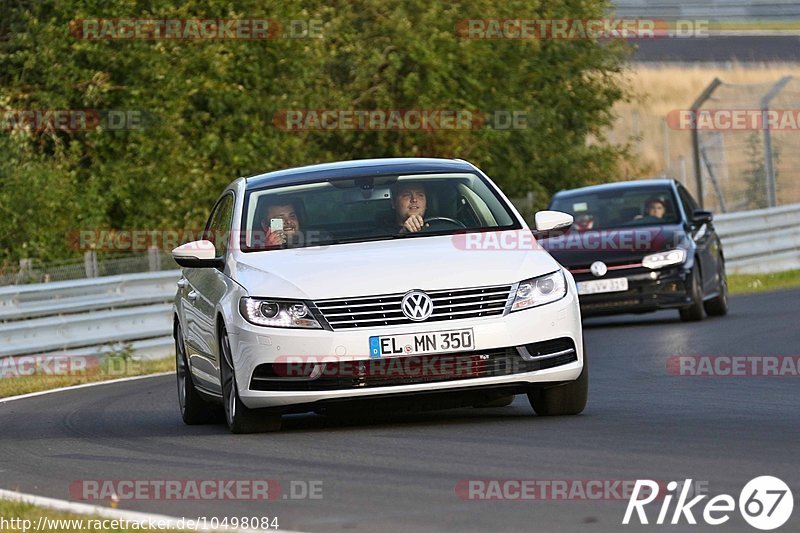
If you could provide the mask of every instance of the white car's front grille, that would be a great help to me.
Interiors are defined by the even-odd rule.
[[[314,303],[333,330],[341,329],[396,325],[414,323],[405,316],[401,308],[401,302],[404,294],[385,295],[325,300]],[[503,314],[511,296],[512,285],[497,286],[476,288],[424,291],[432,299],[433,307],[432,315],[423,322],[495,316]]]

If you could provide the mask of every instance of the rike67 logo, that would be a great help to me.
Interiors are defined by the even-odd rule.
[[[648,517],[644,507],[663,495],[663,501],[654,523],[659,525],[668,524],[676,525],[682,522],[693,525],[698,524],[694,513],[698,514],[706,524],[715,526],[725,524],[731,517],[731,513],[737,509],[737,503],[733,496],[726,494],[714,496],[701,505],[707,495],[701,494],[689,500],[689,491],[693,481],[689,479],[681,485],[675,481],[668,482],[666,496],[659,493],[659,483],[651,480],[637,480],[627,506],[622,524],[630,524],[635,511],[639,523],[645,525],[651,523],[652,516]],[[773,530],[785,524],[790,518],[793,508],[793,495],[788,485],[778,478],[771,476],[759,476],[749,481],[740,492],[738,499],[738,509],[744,520],[751,526],[760,530]],[[675,495],[677,500],[670,516],[670,508]]]

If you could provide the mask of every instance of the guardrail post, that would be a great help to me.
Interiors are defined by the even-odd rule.
[[[87,278],[96,278],[99,274],[99,270],[97,262],[96,252],[93,250],[89,250],[84,253],[84,261],[85,273]]]
[[[149,271],[161,271],[161,259],[160,248],[153,246],[148,247],[148,255]]]

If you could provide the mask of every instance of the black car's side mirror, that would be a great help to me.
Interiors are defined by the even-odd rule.
[[[712,222],[713,218],[712,212],[704,210],[694,210],[691,221],[694,225],[698,226]]]

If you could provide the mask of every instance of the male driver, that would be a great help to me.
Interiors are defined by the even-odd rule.
[[[649,199],[645,202],[645,212],[647,216],[659,219],[663,218],[666,212],[666,206],[663,200],[659,198],[654,197]]]
[[[651,197],[646,200],[644,206],[644,215],[637,215],[633,220],[642,220],[649,223],[660,223],[666,214],[666,206],[665,201],[657,197]]]
[[[425,188],[422,184],[415,182],[397,183],[392,189],[392,208],[395,214],[395,226],[400,234],[408,232],[413,233],[420,231],[425,224],[424,218],[427,205]]]

